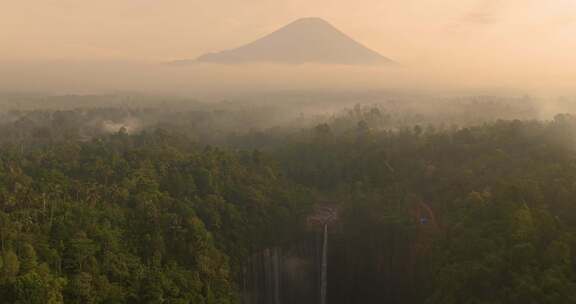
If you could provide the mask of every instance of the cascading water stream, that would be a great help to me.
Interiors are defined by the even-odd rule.
[[[273,285],[274,291],[274,304],[280,304],[280,269],[279,260],[280,258],[279,253],[279,249],[275,248],[273,252],[273,273],[274,287]]]
[[[241,281],[243,304],[286,304],[315,303],[326,304],[328,300],[327,282],[329,227],[337,218],[335,207],[327,206],[320,206],[308,219],[309,228],[306,235],[297,243],[288,245],[284,248],[277,246],[264,248],[252,254],[243,268]]]
[[[328,231],[328,225],[327,222],[324,226],[324,230],[322,250],[321,265],[321,270],[320,293],[320,304],[326,304],[327,286],[327,271],[328,263],[327,259]]]

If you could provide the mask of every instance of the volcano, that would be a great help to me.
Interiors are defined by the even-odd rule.
[[[173,63],[182,64],[197,62],[228,64],[263,63],[300,64],[308,63],[354,65],[395,65],[395,62],[364,46],[337,29],[325,20],[318,18],[301,18],[264,37],[240,47],[215,53],[204,54],[195,60],[181,60]]]

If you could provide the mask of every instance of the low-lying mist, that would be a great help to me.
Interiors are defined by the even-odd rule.
[[[379,67],[307,64],[298,65],[258,64],[223,65],[194,63],[182,66],[177,66],[155,62],[127,61],[77,61],[64,60],[35,62],[23,61],[0,62],[0,67],[3,72],[0,76],[0,91],[39,92],[54,94],[98,94],[114,92],[137,92],[141,93],[183,96],[217,100],[247,93],[262,92],[314,90],[338,92],[376,90],[392,90],[410,94],[432,93],[437,94],[457,94],[519,95],[524,94],[544,96],[565,96],[574,93],[570,73],[544,73],[539,70],[516,69],[510,70],[505,68],[440,66],[429,64],[421,66]]]
[[[400,131],[416,127],[450,130],[504,120],[549,120],[559,113],[576,113],[576,100],[568,98],[546,99],[527,96],[408,94],[396,91],[377,91],[373,90],[332,92],[319,90],[302,90],[298,91],[282,91],[239,94],[229,99],[209,102],[201,99],[157,95],[129,94],[56,95],[13,93],[0,94],[0,123],[1,137],[0,142],[30,142],[87,141],[103,135],[119,133],[134,134],[161,130],[186,137],[201,145],[233,146],[243,148],[263,148],[272,146],[308,130],[328,128],[335,134],[345,135],[359,128],[368,128],[375,131]]]
[[[197,64],[178,66],[153,62],[89,61],[53,61],[36,63],[24,62],[0,63],[4,72],[0,79],[0,110],[3,116],[0,123],[5,124],[32,120],[32,129],[54,124],[54,112],[81,124],[78,136],[82,138],[102,133],[124,131],[132,133],[156,127],[176,129],[204,142],[225,144],[232,135],[283,130],[289,132],[327,122],[338,122],[342,116],[353,117],[353,124],[367,119],[362,112],[377,109],[383,116],[372,122],[372,127],[391,129],[414,125],[471,125],[503,119],[552,119],[557,113],[576,113],[576,98],[567,90],[545,84],[553,81],[545,79],[537,86],[530,84],[531,75],[516,78],[504,71],[490,80],[490,73],[474,70],[447,70],[415,68],[410,66],[390,67],[368,67],[307,64],[296,65],[248,64],[233,65]],[[386,120],[387,114],[394,120]]]

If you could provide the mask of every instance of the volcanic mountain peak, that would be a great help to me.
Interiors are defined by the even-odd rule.
[[[320,24],[329,25],[331,26],[327,21],[321,18],[317,17],[304,17],[291,22],[294,23],[299,23]]]
[[[210,53],[200,56],[194,61],[180,61],[176,63],[199,62],[205,62],[227,64],[252,63],[257,62],[293,64],[312,63],[358,65],[394,65],[393,61],[362,45],[346,35],[321,18],[310,17],[299,19],[262,38],[238,48],[215,53]]]

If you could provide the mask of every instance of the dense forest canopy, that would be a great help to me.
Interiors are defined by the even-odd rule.
[[[126,105],[63,107],[72,97],[61,97],[61,109],[7,110],[0,117],[0,302],[4,303],[245,303],[259,270],[250,269],[256,260],[280,256],[295,265],[295,255],[318,230],[306,222],[319,203],[339,211],[338,219],[331,223],[327,295],[329,303],[576,303],[576,281],[576,117],[562,113],[544,121],[529,98],[469,97],[437,101],[418,108],[418,99],[389,99],[384,102],[342,106],[322,112],[323,104],[302,103],[300,107],[253,103],[175,103],[137,107]],[[282,293],[276,296],[281,303],[299,303]]]

